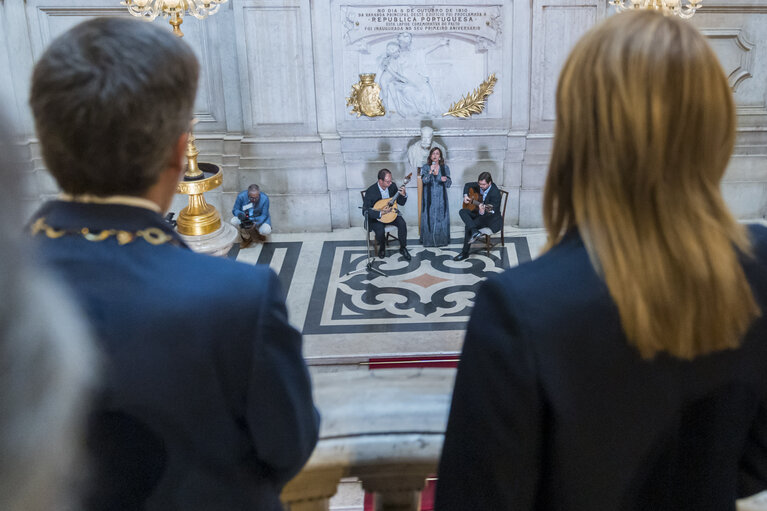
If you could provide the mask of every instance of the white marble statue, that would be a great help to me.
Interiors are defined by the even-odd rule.
[[[420,141],[415,142],[408,147],[407,154],[408,162],[409,166],[407,172],[413,171],[418,172],[421,167],[427,162],[427,158],[431,148],[437,147],[442,151],[443,159],[447,160],[447,153],[445,148],[440,144],[433,141],[433,129],[428,126],[421,127],[421,137]]]
[[[402,32],[398,34],[396,42],[389,42],[386,46],[386,53],[379,58],[379,83],[383,92],[383,101],[387,112],[397,114],[405,118],[419,118],[436,116],[440,114],[440,109],[430,79],[427,62],[427,55],[442,46],[449,44],[449,39],[443,38],[440,42],[429,48],[422,50],[412,49],[412,35],[408,32]]]

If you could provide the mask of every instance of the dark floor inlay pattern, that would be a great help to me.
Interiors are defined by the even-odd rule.
[[[385,277],[369,271],[364,271],[350,275],[352,271],[365,267],[368,261],[364,241],[329,241],[324,243],[304,326],[303,334],[312,334],[460,330],[465,328],[478,287],[484,279],[509,267],[511,259],[513,263],[531,260],[526,237],[506,237],[504,246],[495,246],[489,251],[474,249],[470,258],[460,262],[453,261],[453,257],[460,252],[462,240],[454,239],[449,247],[429,248],[409,242],[412,259],[409,263],[400,256],[396,242],[388,251],[386,259],[373,259],[372,266],[386,273]]]
[[[261,264],[270,265],[278,252],[283,256],[281,264],[274,268],[277,273],[282,286],[283,292],[286,296],[292,283],[294,274],[299,258],[302,246],[302,242],[269,242],[264,244],[258,257],[257,264]]]

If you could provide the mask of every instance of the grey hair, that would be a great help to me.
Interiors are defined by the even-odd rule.
[[[63,191],[73,194],[89,193],[101,196],[119,194],[140,195],[156,182],[161,172],[168,166],[175,143],[189,129],[196,93],[199,69],[196,57],[188,45],[163,28],[140,20],[120,18],[95,18],[79,24],[54,40],[39,60],[33,72],[30,101],[45,163]]]
[[[82,478],[82,440],[86,410],[97,372],[97,358],[90,340],[90,334],[72,300],[59,283],[43,269],[33,265],[29,257],[29,248],[16,229],[16,222],[2,222],[0,226],[0,285],[5,297],[0,304],[0,509],[38,511],[67,508],[67,501],[76,498],[70,494],[74,482]],[[18,207],[13,197],[18,187],[10,172],[11,166],[4,160],[0,164],[0,177],[6,185],[0,189],[0,203],[6,218],[13,218]],[[3,118],[0,114],[0,152],[7,158],[14,158],[14,151],[3,131]]]
[[[258,185],[256,184],[252,184],[248,186],[248,192],[251,192],[260,191],[260,189]]]

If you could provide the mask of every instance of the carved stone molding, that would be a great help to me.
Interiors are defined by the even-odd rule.
[[[222,73],[220,63],[221,59],[214,55],[215,51],[210,41],[217,39],[217,32],[208,26],[216,20],[210,19],[202,23],[189,24],[184,26],[186,42],[196,49],[201,66],[200,81],[195,113],[201,127],[205,125],[212,127],[207,129],[221,129],[225,126],[223,118],[223,89],[220,78]],[[115,1],[113,6],[82,6],[70,5],[52,6],[40,0],[25,0],[30,27],[38,30],[30,30],[35,59],[39,57],[52,40],[75,23],[93,17],[117,16],[130,17],[125,7]],[[160,24],[167,23],[163,20],[158,20],[154,23]],[[170,32],[171,27],[165,24]],[[67,18],[74,19],[71,23]]]
[[[739,59],[735,62],[721,62],[727,73],[729,83],[734,92],[737,92],[738,88],[745,79],[752,78],[753,55],[752,50],[756,46],[747,39],[743,29],[737,28],[720,28],[716,29],[702,29],[701,31],[710,41],[714,45],[721,41],[730,43],[736,47],[739,52]]]
[[[381,369],[374,371],[353,371],[313,375],[315,400],[322,417],[319,443],[304,469],[283,491],[282,499],[291,511],[314,511],[323,509],[342,477],[359,477],[364,490],[376,493],[376,509],[382,511],[417,511],[422,489],[428,476],[435,473],[443,441],[455,371],[451,369]]]

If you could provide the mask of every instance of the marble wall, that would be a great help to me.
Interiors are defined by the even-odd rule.
[[[559,70],[574,41],[595,22],[613,13],[606,0],[450,0],[434,1],[336,0],[230,0],[217,14],[201,22],[189,16],[181,27],[203,64],[196,110],[199,121],[196,132],[202,159],[224,166],[224,186],[205,195],[227,218],[237,192],[255,181],[270,195],[275,231],[325,231],[362,224],[360,190],[372,183],[379,168],[390,168],[397,182],[409,171],[406,154],[424,124],[435,128],[435,140],[447,147],[447,159],[455,183],[449,199],[457,210],[462,184],[486,169],[510,194],[505,223],[525,227],[541,226],[540,205],[554,123],[554,93]],[[767,213],[767,0],[705,0],[704,7],[689,21],[704,31],[719,55],[735,94],[740,122],[736,152],[722,186],[729,204],[740,218],[764,218]],[[21,135],[28,162],[18,168],[28,211],[57,191],[41,160],[27,103],[29,79],[34,61],[57,34],[87,17],[109,15],[128,16],[118,0],[0,0],[0,99]],[[345,102],[360,73],[377,73],[387,114],[379,117],[356,116]],[[493,73],[499,78],[482,114],[465,119],[441,115],[454,103]],[[414,225],[418,210],[413,199],[404,209],[405,218]],[[405,77],[412,87],[401,88],[397,77]],[[186,199],[179,197],[172,210],[179,211]],[[415,198],[415,180],[410,193]]]

